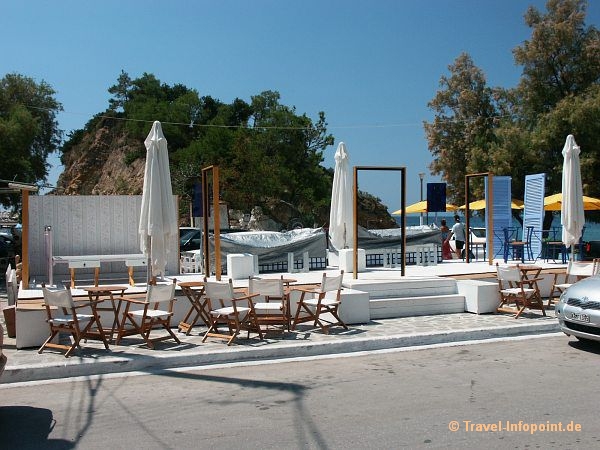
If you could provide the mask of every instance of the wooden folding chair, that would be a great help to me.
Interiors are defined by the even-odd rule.
[[[538,289],[534,287],[541,278],[524,279],[520,269],[518,265],[501,266],[496,262],[499,287],[500,302],[497,311],[511,313],[515,314],[515,319],[519,317],[526,308],[532,308],[541,309],[544,316],[546,315],[543,304]],[[515,307],[510,307],[513,303]]]
[[[45,348],[52,348],[66,350],[65,357],[69,357],[75,348],[80,347],[80,343],[81,339],[93,338],[102,340],[106,349],[109,350],[109,345],[104,334],[97,312],[94,306],[91,302],[83,302],[76,305],[73,300],[70,289],[50,290],[43,285],[42,287],[48,323],[50,328],[50,335],[37,352],[41,354]],[[68,333],[72,336],[72,344],[68,345],[52,342],[61,332]],[[90,307],[92,314],[86,314],[78,313],[76,310]],[[97,330],[91,329],[95,325]]]
[[[600,266],[594,259],[594,263],[575,261],[569,260],[566,268],[563,273],[555,273],[552,287],[548,299],[547,306],[550,306],[555,300],[555,293],[557,293],[559,298],[561,294],[575,282],[585,278],[596,274],[598,269]]]
[[[330,326],[341,326],[347,330],[348,328],[344,322],[340,319],[338,312],[341,301],[341,293],[344,270],[339,275],[334,277],[328,277],[324,273],[321,284],[318,287],[313,289],[297,288],[293,289],[301,292],[291,329],[294,330],[297,324],[305,322],[313,322],[315,327],[319,326],[324,333],[328,335]],[[325,296],[330,292],[333,292],[333,298]],[[325,316],[329,313],[330,317]],[[330,320],[332,315],[333,320]]]
[[[205,295],[209,303],[210,311],[210,325],[204,337],[202,342],[205,342],[208,337],[213,337],[227,340],[227,345],[231,345],[242,330],[247,330],[249,339],[250,332],[254,332],[258,334],[260,339],[263,340],[263,335],[257,320],[252,300],[257,295],[236,295],[233,288],[232,281],[227,282],[211,281],[207,281],[205,285]],[[228,333],[219,332],[219,325],[226,325],[228,329]]]
[[[143,339],[149,348],[154,349],[154,343],[165,340],[172,339],[178,344],[182,344],[172,330],[170,322],[173,315],[173,304],[176,300],[175,295],[176,280],[173,278],[173,283],[165,285],[148,285],[146,297],[142,299],[124,297],[126,305],[122,318],[116,342],[117,346],[123,337],[131,335],[135,335],[139,334]],[[163,328],[169,334],[156,338],[150,339],[150,332],[156,328]],[[128,322],[132,326],[128,329],[125,328]],[[164,304],[163,309],[158,309]]]
[[[281,330],[290,329],[288,306],[288,297],[284,288],[284,283],[282,278],[274,279],[262,279],[249,277],[249,295],[258,295],[252,299],[257,320],[259,326],[266,326],[262,331],[267,331],[270,325],[282,326]]]

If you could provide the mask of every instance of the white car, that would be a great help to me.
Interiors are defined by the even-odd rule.
[[[600,276],[591,276],[575,283],[566,289],[561,295],[559,303],[556,306],[556,314],[560,328],[567,336],[573,335],[578,339],[584,341],[600,341]]]

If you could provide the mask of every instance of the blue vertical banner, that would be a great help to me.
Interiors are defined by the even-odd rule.
[[[446,183],[427,183],[427,212],[430,213],[442,212],[446,212]]]
[[[202,200],[202,184],[198,182],[193,184],[192,203],[192,217],[203,217]]]

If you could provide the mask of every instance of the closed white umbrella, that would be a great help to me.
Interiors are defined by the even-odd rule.
[[[335,159],[335,164],[330,212],[329,229],[330,242],[337,250],[347,248],[353,244],[353,204],[352,200],[353,190],[350,168],[349,156],[344,143],[340,142],[334,157]]]
[[[149,273],[150,277],[159,275],[164,276],[169,249],[169,242],[173,242],[174,236],[178,235],[178,230],[175,203],[173,198],[169,165],[167,142],[163,134],[160,122],[155,121],[149,134],[144,142],[147,150],[141,209],[140,219],[138,231],[140,236],[140,247],[142,252],[149,257]]]
[[[577,145],[572,135],[568,135],[562,153],[564,157],[562,181],[562,191],[563,201],[561,209],[562,239],[565,246],[573,246],[578,243],[581,237],[585,219],[584,213],[583,196],[579,157],[580,149]],[[570,255],[573,260],[573,248]]]

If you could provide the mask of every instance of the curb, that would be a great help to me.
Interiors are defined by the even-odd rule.
[[[165,369],[268,360],[273,360],[296,357],[308,357],[380,350],[437,344],[489,339],[559,332],[559,324],[554,322],[539,324],[522,324],[493,328],[477,328],[454,331],[432,332],[422,334],[381,336],[368,338],[350,338],[336,342],[295,342],[275,343],[257,347],[225,347],[221,350],[206,350],[199,352],[197,348],[187,351],[182,351],[175,355],[153,354],[144,354],[110,355],[99,359],[70,357],[59,364],[33,364],[18,366],[6,366],[0,386],[23,382],[48,380],[139,371],[150,373]]]

